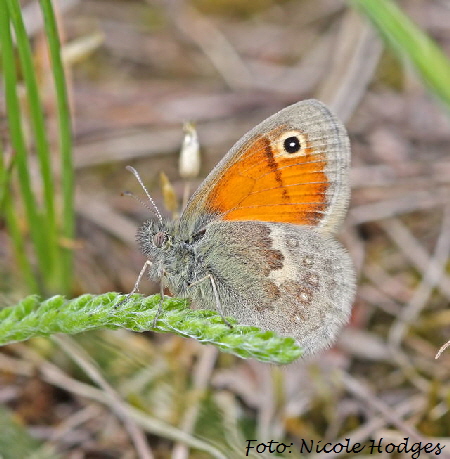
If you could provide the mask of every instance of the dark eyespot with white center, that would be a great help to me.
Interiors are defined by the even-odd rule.
[[[291,136],[284,140],[284,150],[288,153],[297,153],[301,148],[301,146],[299,138],[295,136]]]
[[[275,157],[280,157],[291,158],[301,156],[306,156],[307,147],[307,141],[306,137],[302,132],[295,130],[290,130],[282,133],[277,139],[275,145]]]

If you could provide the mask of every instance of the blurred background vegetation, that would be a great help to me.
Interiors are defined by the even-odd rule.
[[[125,167],[129,163],[138,169],[159,207],[164,209],[160,172],[166,173],[180,204],[240,136],[267,116],[286,105],[314,96],[329,104],[347,125],[352,144],[352,204],[341,237],[356,263],[359,286],[352,319],[331,351],[287,367],[273,367],[223,354],[194,341],[171,336],[107,331],[11,345],[0,352],[0,453],[1,457],[174,458],[245,457],[246,438],[293,442],[292,453],[279,456],[296,458],[300,439],[362,442],[383,437],[386,442],[423,441],[445,444],[450,455],[450,354],[433,359],[437,351],[450,337],[450,279],[449,272],[450,230],[449,194],[450,99],[450,6],[446,0],[300,0],[294,1],[184,0],[46,0],[34,1],[0,0],[1,93],[0,98],[0,293],[5,307],[31,292],[70,295],[131,290],[144,260],[134,245],[134,232],[148,214],[136,201],[120,195],[125,190],[141,191]],[[187,119],[197,123],[202,155],[200,176],[188,180],[179,176],[178,157],[183,135],[181,127]],[[147,281],[141,290],[152,293],[159,288]]]

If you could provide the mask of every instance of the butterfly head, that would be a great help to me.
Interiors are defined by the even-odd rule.
[[[162,253],[170,249],[173,245],[173,237],[168,224],[157,220],[149,220],[144,223],[141,226],[138,230],[136,237],[137,241],[142,252],[151,260],[157,258],[158,254]]]

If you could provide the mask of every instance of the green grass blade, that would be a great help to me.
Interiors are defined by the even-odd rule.
[[[10,172],[5,163],[4,156],[4,152],[0,150],[0,215],[4,215],[8,233],[12,241],[16,258],[22,275],[28,287],[28,292],[38,292],[38,287],[32,269],[32,268],[26,255],[26,249],[24,244],[23,237],[19,227],[17,215],[12,206],[12,200],[7,198],[11,195],[9,188]]]
[[[63,206],[62,217],[62,236],[68,240],[72,240],[74,236],[74,176],[72,156],[72,140],[71,121],[64,70],[61,57],[61,49],[55,16],[51,0],[40,0],[44,21],[44,25],[49,47],[58,109],[59,133],[62,180]],[[62,293],[70,293],[72,282],[72,272],[73,258],[71,249],[61,248],[62,252],[62,272],[61,281]]]
[[[35,292],[40,290],[38,285],[28,258],[26,254],[26,250],[23,239],[23,235],[20,229],[16,214],[10,201],[6,201],[4,210],[5,214],[5,219],[8,230],[9,238],[10,236],[14,249],[14,253],[22,276],[27,287],[28,291]]]
[[[16,167],[19,180],[19,184],[22,195],[31,236],[34,245],[39,258],[43,259],[46,254],[44,237],[46,236],[40,231],[41,227],[41,217],[38,212],[36,201],[31,188],[31,180],[28,167],[27,152],[24,136],[20,111],[20,107],[17,90],[16,64],[11,35],[10,22],[6,0],[1,0],[0,3],[2,14],[0,14],[0,37],[2,60],[6,105],[6,109],[11,143],[15,155],[13,160]],[[6,194],[5,200],[9,198]]]
[[[17,413],[11,412],[5,407],[0,405],[0,445],[1,459],[18,459],[22,458],[33,459],[61,459],[61,456],[53,452],[51,447],[43,445],[28,432],[23,421]]]
[[[44,301],[35,296],[27,297],[17,305],[0,310],[0,344],[25,340],[35,336],[46,336],[56,333],[74,334],[94,329],[105,328],[115,329],[123,327],[138,332],[151,330],[159,332],[169,332],[185,337],[193,338],[205,344],[213,344],[223,351],[235,354],[242,358],[253,358],[261,361],[282,364],[287,364],[301,356],[302,352],[293,338],[278,337],[274,332],[262,331],[252,326],[235,325],[235,319],[227,319],[234,325],[231,330],[217,313],[205,310],[193,310],[188,307],[185,301],[171,298],[164,300],[162,310],[154,327],[153,322],[158,311],[160,300],[159,295],[144,298],[140,295],[132,295],[127,302],[119,304],[126,296],[113,292],[101,295],[85,295],[69,301],[62,296],[56,296]]]
[[[433,93],[450,108],[450,61],[432,39],[408,18],[395,3],[390,0],[351,0],[351,3],[367,16],[387,43],[399,56],[410,64],[427,87]]]
[[[31,228],[33,222],[29,222],[31,231],[44,233],[40,238],[40,245],[45,246],[45,253],[42,253],[42,247],[37,251],[41,274],[49,291],[58,289],[58,258],[57,253],[58,247],[57,226],[54,200],[55,196],[54,183],[52,172],[50,150],[46,134],[43,110],[39,94],[30,44],[23,21],[19,0],[6,0],[8,6],[11,22],[15,32],[17,47],[26,88],[31,125],[33,131],[36,151],[40,167],[43,189],[44,212],[42,212],[41,225]]]
[[[9,181],[10,175],[8,172],[4,159],[5,155],[3,149],[0,153],[0,215],[4,207],[6,196],[10,195],[9,194]]]

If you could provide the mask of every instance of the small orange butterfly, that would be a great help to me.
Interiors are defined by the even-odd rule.
[[[355,288],[355,277],[351,260],[347,252],[334,237],[348,207],[350,150],[347,134],[341,122],[319,101],[307,100],[290,106],[271,116],[242,137],[217,165],[190,199],[180,218],[175,221],[164,221],[156,208],[157,219],[146,221],[138,230],[137,241],[148,260],[141,273],[147,270],[151,279],[161,279],[162,290],[166,287],[177,297],[191,298],[193,307],[208,309],[215,308],[224,316],[233,316],[241,323],[275,331],[282,335],[294,337],[307,354],[330,346],[342,326],[349,319]]]

